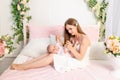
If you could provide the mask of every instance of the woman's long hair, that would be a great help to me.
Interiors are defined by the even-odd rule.
[[[76,22],[78,21],[73,18],[70,18],[65,22],[64,27],[64,45],[68,39],[70,42],[70,38],[73,36],[67,31],[66,27],[67,23],[68,25],[72,25],[76,27],[77,27],[77,29],[78,33],[86,35],[81,28],[78,22]]]

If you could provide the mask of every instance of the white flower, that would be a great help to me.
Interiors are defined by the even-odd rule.
[[[18,11],[19,10],[21,9],[19,3],[17,6]]]
[[[7,46],[6,42],[4,40],[3,42],[4,46]]]
[[[25,15],[25,11],[24,13],[23,11],[19,14],[24,15]]]
[[[93,12],[95,12],[100,9],[100,4],[97,3],[92,9]]]
[[[102,22],[104,22],[106,14],[104,10],[103,12],[102,15],[103,19],[102,17]]]
[[[9,49],[7,48],[5,48],[5,53],[8,53],[9,51]]]
[[[27,2],[27,0],[22,0],[21,3],[25,5]]]

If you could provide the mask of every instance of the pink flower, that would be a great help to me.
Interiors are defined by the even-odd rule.
[[[4,56],[4,52],[5,48],[4,44],[0,42],[0,57]]]
[[[106,52],[104,53],[110,53],[114,55],[115,56],[120,55],[120,38],[115,36],[110,36],[106,39],[105,43],[106,43],[105,47],[106,45]]]
[[[116,45],[116,46],[113,47],[113,54],[115,54],[120,53],[120,47]]]

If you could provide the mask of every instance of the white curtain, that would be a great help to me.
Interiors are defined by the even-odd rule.
[[[113,34],[113,35],[120,36],[120,30],[119,32],[120,28],[120,3],[119,5],[120,1],[120,0],[108,0],[109,4],[108,5],[107,15],[106,24],[106,37]]]

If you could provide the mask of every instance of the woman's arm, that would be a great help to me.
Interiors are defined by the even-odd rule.
[[[82,40],[81,44],[80,45],[80,50],[78,52],[74,46],[72,46],[71,42],[67,41],[66,46],[67,44],[67,48],[71,51],[71,55],[72,53],[76,59],[81,60],[83,57],[84,59],[85,52],[86,54],[87,49],[90,44],[90,42],[88,38],[86,37],[85,36]]]

